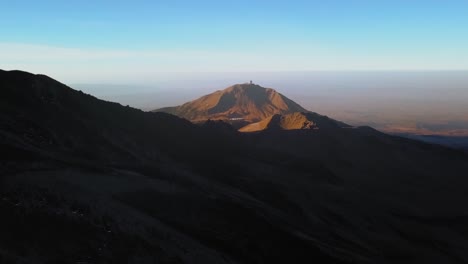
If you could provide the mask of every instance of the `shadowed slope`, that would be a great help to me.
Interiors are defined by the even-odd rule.
[[[91,158],[109,162],[118,162],[134,160],[141,160],[157,157],[159,153],[163,151],[179,155],[198,142],[192,139],[199,134],[197,127],[185,120],[165,113],[148,113],[116,103],[103,101],[94,97],[72,89],[44,75],[38,75],[17,71],[6,72],[0,70],[0,78],[1,96],[0,96],[2,127],[5,130],[17,131],[16,135],[12,133],[9,143],[16,142],[22,145],[31,142],[33,145],[49,152],[60,151],[64,154],[76,157]],[[173,143],[176,139],[180,144],[180,149],[174,152]]]
[[[450,149],[387,135],[366,127],[344,129],[345,125],[314,113],[300,113],[271,118],[269,122],[274,128],[254,133],[240,133],[222,121],[210,121],[201,126],[194,125],[188,121],[165,113],[147,113],[117,104],[106,102],[76,91],[45,76],[26,73],[0,71],[0,259],[1,263],[310,263],[468,263],[468,239],[466,205],[468,201],[466,172],[468,168],[467,154]],[[212,105],[223,112],[233,101],[228,96]],[[263,100],[252,101],[246,104],[265,105]]]

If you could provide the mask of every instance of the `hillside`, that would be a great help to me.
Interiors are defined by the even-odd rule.
[[[468,157],[466,153],[438,146],[387,135],[368,127],[350,127],[321,115],[307,112],[273,117],[267,123],[281,128],[260,130],[255,133],[240,133],[222,121],[209,121],[200,126],[178,117],[164,113],[145,112],[102,100],[72,89],[46,76],[16,71],[0,71],[0,263],[340,263],[466,263],[468,259],[467,215],[464,206],[468,201],[466,172],[468,168]]]
[[[295,113],[282,115],[278,114],[269,117],[259,122],[253,123],[239,129],[240,132],[252,132],[266,130],[287,130],[310,129],[314,130],[323,129],[337,129],[350,126],[343,123],[315,113],[309,112],[297,112]]]

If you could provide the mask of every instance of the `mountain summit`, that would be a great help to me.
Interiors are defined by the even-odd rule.
[[[193,122],[202,122],[210,119],[251,123],[259,121],[277,114],[287,114],[297,112],[308,112],[303,107],[273,89],[262,87],[256,84],[248,83],[244,84],[237,84],[222,90],[220,90],[179,106],[162,108],[153,111],[158,112],[164,112],[176,115],[187,119]]]

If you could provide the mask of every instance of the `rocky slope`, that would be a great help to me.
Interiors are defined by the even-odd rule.
[[[337,129],[350,126],[343,123],[315,113],[309,112],[294,112],[296,113],[282,115],[278,114],[269,117],[259,122],[253,123],[239,129],[240,132],[252,132],[266,130],[291,130],[306,129],[310,130],[327,129]]]

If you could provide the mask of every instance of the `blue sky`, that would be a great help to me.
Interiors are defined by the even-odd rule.
[[[223,72],[341,70],[468,70],[468,1],[462,0],[399,0],[255,1],[136,1],[100,0],[62,1],[40,1],[0,0],[0,69],[20,69],[44,73],[71,82],[104,81],[116,78],[130,82],[134,79],[155,78],[166,73],[183,72]]]

